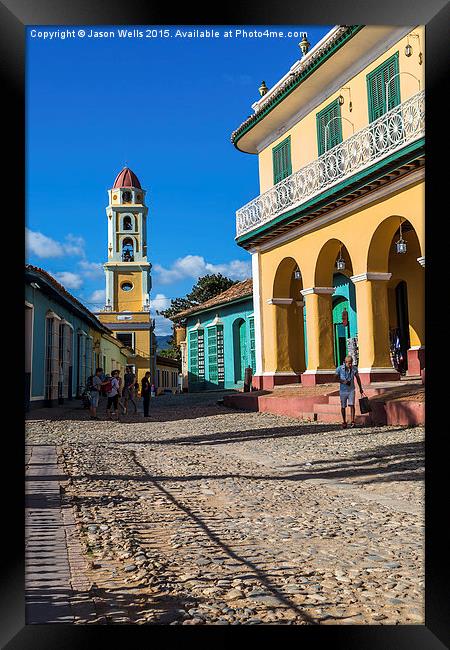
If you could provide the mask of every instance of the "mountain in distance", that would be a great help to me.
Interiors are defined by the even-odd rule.
[[[164,350],[169,348],[170,347],[168,343],[172,335],[156,335],[157,350]]]

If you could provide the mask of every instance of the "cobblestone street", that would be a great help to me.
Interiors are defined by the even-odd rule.
[[[27,564],[28,622],[39,622],[48,610],[53,621],[81,623],[218,624],[424,624],[424,597],[423,428],[379,427],[342,430],[338,425],[309,423],[270,414],[233,411],[217,404],[223,393],[163,396],[151,401],[150,417],[126,415],[121,422],[92,421],[76,400],[72,406],[32,411],[26,420],[28,466],[35,462],[29,489],[31,513],[28,517],[28,550],[33,547],[36,558],[44,541],[32,507],[48,513],[48,499],[60,498],[51,525],[58,526],[46,562],[59,544],[58,561],[64,563],[57,578],[64,596],[60,619],[46,584],[36,580],[37,561]],[[45,480],[60,484],[60,493],[42,490]],[[48,476],[36,476],[48,463],[54,463]],[[33,492],[33,486],[42,486],[39,499]],[[36,584],[40,603],[37,614]],[[100,405],[99,414],[103,417],[105,405]]]

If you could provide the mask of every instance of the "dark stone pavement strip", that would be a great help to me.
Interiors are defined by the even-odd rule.
[[[66,526],[70,525],[70,512],[63,512],[60,493],[60,481],[63,477],[59,468],[55,446],[38,446],[27,447],[26,462],[25,505],[25,572],[26,594],[25,599],[27,624],[74,623],[80,618],[80,605],[85,616],[91,613],[84,602],[80,604],[73,587],[74,580],[71,574]]]

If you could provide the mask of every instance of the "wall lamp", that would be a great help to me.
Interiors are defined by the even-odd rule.
[[[349,93],[349,112],[352,112],[352,107],[351,94],[350,87],[342,87],[340,91],[341,93],[343,90],[347,90]],[[344,103],[344,98],[342,94],[340,94],[338,98],[338,102],[341,107]]]
[[[413,52],[413,48],[409,42],[409,38],[417,38],[418,40],[418,44],[419,50],[421,49],[420,42],[420,35],[416,33],[412,33],[407,36],[407,44],[404,51],[405,52],[405,56],[408,57],[412,56]],[[423,61],[423,55],[421,51],[419,51],[418,60],[419,58],[419,65],[422,65]]]

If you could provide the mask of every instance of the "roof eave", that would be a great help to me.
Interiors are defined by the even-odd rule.
[[[231,135],[231,143],[240,151],[246,153],[259,153],[255,150],[244,150],[237,146],[239,141],[271,112],[290,94],[295,90],[308,78],[327,60],[356,34],[366,26],[363,25],[355,25],[347,27],[346,31],[336,38],[334,43],[330,44],[329,48],[326,47],[326,41],[322,44],[323,51],[310,61],[310,65],[296,73],[297,79],[293,80],[290,86],[283,89],[281,85],[279,89],[274,95],[272,99],[268,104],[263,106],[260,111],[246,119]],[[331,30],[327,36],[334,35],[337,30]]]

